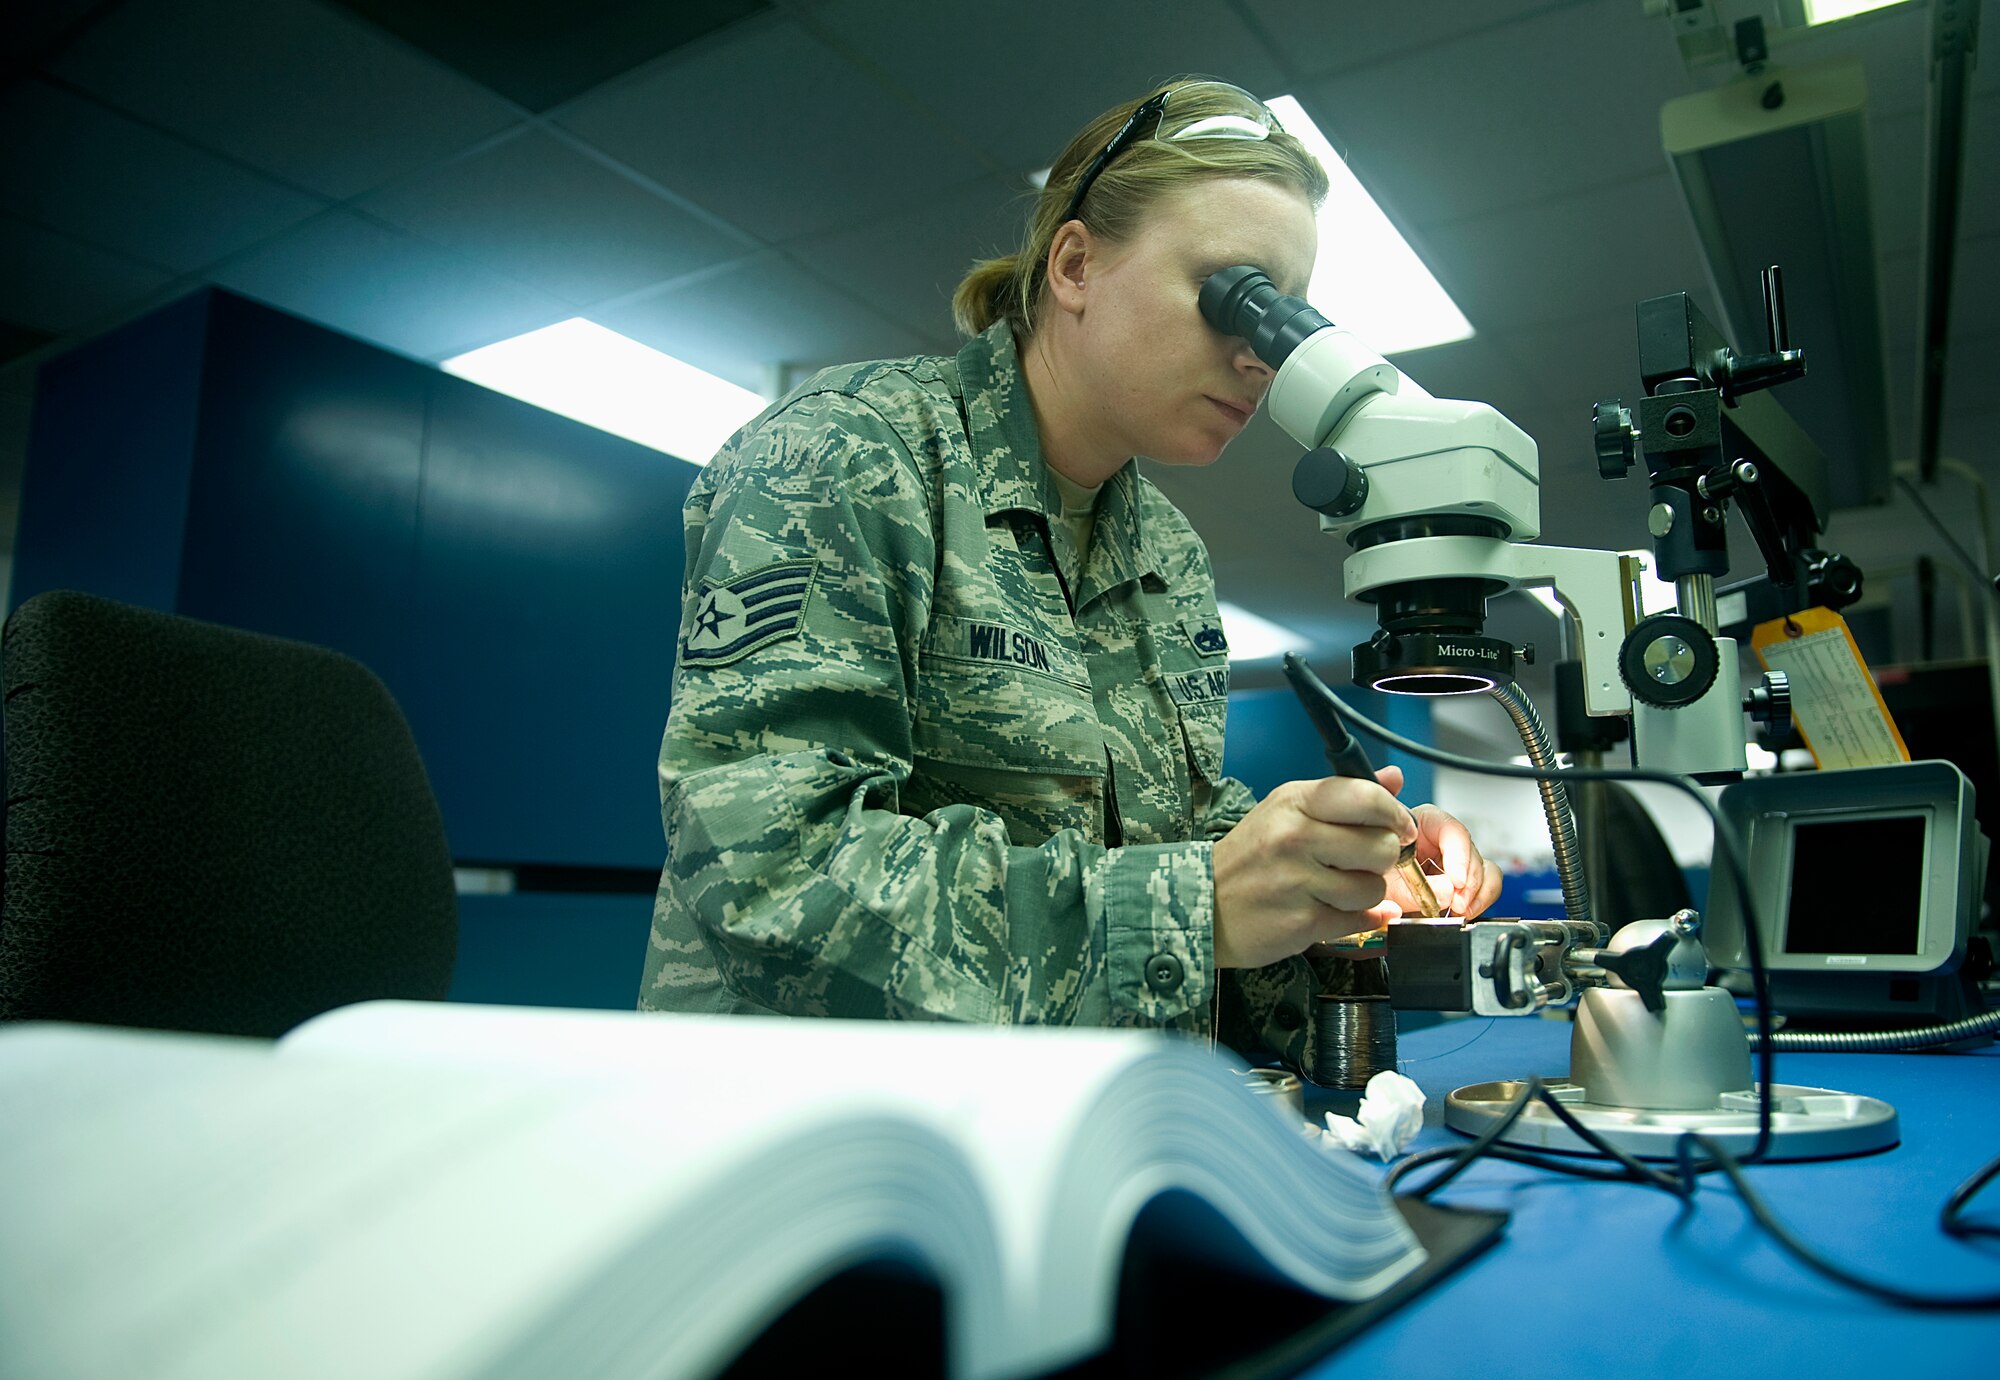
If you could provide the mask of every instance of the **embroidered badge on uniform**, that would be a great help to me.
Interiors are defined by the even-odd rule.
[[[684,663],[719,666],[733,662],[766,645],[799,633],[816,578],[817,560],[807,559],[770,564],[725,583],[704,582],[698,597],[693,622],[681,655]]]
[[[1224,653],[1228,650],[1226,639],[1222,629],[1211,622],[1183,619],[1183,630],[1196,650],[1203,655],[1212,655]]]

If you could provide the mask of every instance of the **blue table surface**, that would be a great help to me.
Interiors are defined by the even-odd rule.
[[[2000,1376],[2000,1313],[1958,1315],[1914,1312],[1879,1303],[1808,1272],[1764,1235],[1721,1175],[1709,1175],[1689,1208],[1665,1192],[1627,1184],[1595,1184],[1489,1160],[1467,1170],[1434,1201],[1507,1210],[1513,1215],[1501,1243],[1309,1371],[1316,1376],[1375,1374],[1387,1380],[1522,1376],[1689,1377]],[[1886,1152],[1849,1159],[1760,1165],[1746,1171],[1752,1185],[1793,1233],[1841,1265],[1901,1287],[1926,1291],[2000,1293],[2000,1242],[1962,1243],[1940,1233],[1936,1215],[1951,1191],[2000,1150],[2000,1048],[1969,1054],[1779,1054],[1775,1080],[1880,1097],[1898,1109],[1902,1143]],[[1465,1143],[1441,1121],[1444,1096],[1462,1085],[1567,1071],[1569,1026],[1565,1020],[1468,1018],[1401,1034],[1398,1064],[1426,1093],[1425,1126],[1412,1150]],[[1970,1219],[2000,1227],[2000,1181],[1972,1204]],[[1313,1117],[1333,1103],[1316,1094],[1307,1105]]]

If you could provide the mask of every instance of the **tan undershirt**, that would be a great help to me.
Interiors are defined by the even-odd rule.
[[[1049,472],[1058,488],[1062,504],[1061,520],[1071,535],[1081,565],[1087,557],[1094,524],[1094,506],[1102,485],[1087,488],[1078,484],[1050,465]]]

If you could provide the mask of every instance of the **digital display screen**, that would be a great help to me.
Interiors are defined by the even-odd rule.
[[[1859,820],[1798,821],[1793,825],[1791,883],[1783,951],[1793,954],[1860,954],[1915,955],[1919,949],[1921,908],[1926,890],[1925,855],[1927,820],[1923,815]]]

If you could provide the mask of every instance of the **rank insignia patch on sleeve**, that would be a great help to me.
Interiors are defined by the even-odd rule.
[[[753,651],[799,632],[814,584],[817,561],[809,559],[771,564],[722,584],[705,580],[696,599],[695,615],[681,656],[689,664],[722,665],[738,660]]]
[[[1229,649],[1223,630],[1218,626],[1205,620],[1186,619],[1182,623],[1183,631],[1198,652],[1205,656],[1225,653]]]

